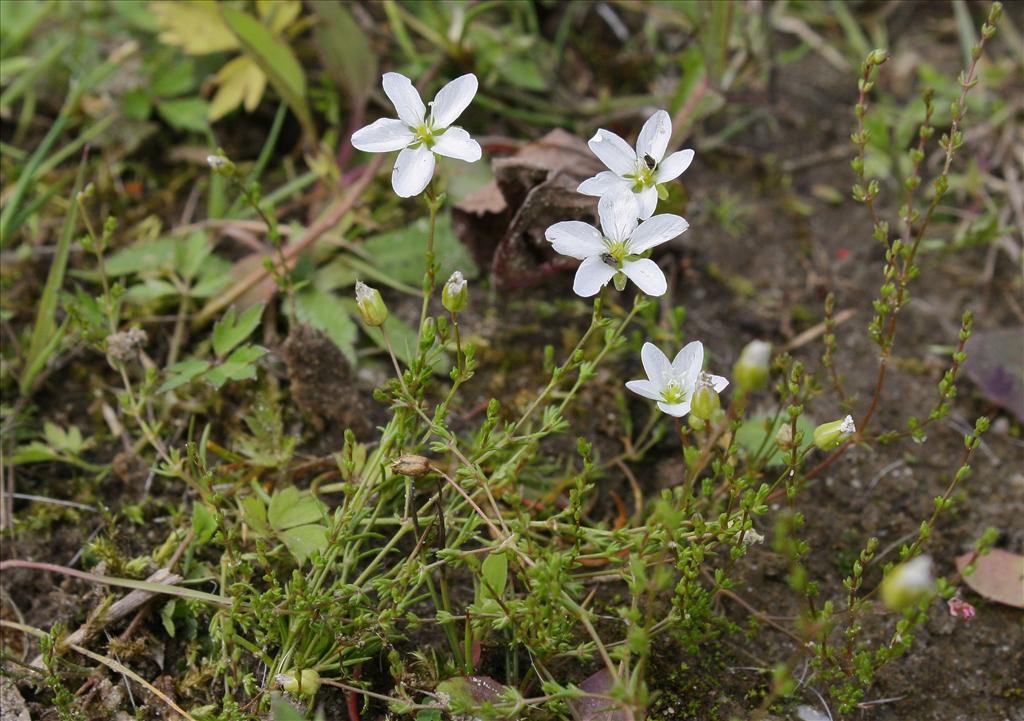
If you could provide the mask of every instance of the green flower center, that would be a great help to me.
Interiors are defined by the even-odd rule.
[[[416,139],[416,143],[424,145],[429,149],[433,147],[436,141],[433,129],[428,125],[424,124],[414,129],[414,134]]]
[[[686,401],[689,396],[687,390],[683,388],[679,382],[675,380],[671,380],[666,385],[662,392],[662,397],[664,402],[670,404],[676,404]]]
[[[621,267],[622,262],[629,254],[628,244],[623,241],[615,241],[605,238],[604,241],[606,248],[605,256],[609,256],[604,260],[613,260],[616,267]]]
[[[633,188],[634,192],[639,192],[646,188],[656,186],[655,169],[647,166],[646,162],[642,161],[637,164],[633,174],[624,177],[633,182]]]

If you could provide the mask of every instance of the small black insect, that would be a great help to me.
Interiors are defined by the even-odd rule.
[[[606,252],[601,254],[600,259],[606,264],[611,267],[616,268],[618,267],[617,261],[612,254]]]
[[[657,164],[653,157],[646,153],[643,158],[643,159],[649,170],[653,170]]]

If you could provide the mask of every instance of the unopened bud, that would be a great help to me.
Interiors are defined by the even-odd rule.
[[[696,417],[706,421],[710,419],[715,412],[720,409],[721,405],[720,399],[712,384],[705,374],[701,374],[698,389],[694,392],[691,403],[691,414]]]
[[[875,65],[880,65],[886,62],[889,56],[888,52],[883,49],[876,49],[871,52],[869,59],[870,62]]]
[[[303,669],[299,674],[294,671],[276,675],[275,680],[280,687],[289,694],[313,697],[316,694],[320,686],[320,676],[314,669]]]
[[[771,356],[771,344],[764,341],[755,340],[751,342],[742,350],[739,358],[733,368],[733,376],[737,384],[742,390],[750,392],[760,390],[767,386]]]
[[[391,470],[398,475],[413,477],[420,477],[426,475],[430,470],[430,461],[425,457],[420,455],[410,454],[404,454],[394,461],[391,466]]]
[[[208,155],[206,159],[208,165],[214,174],[231,177],[235,174],[235,164],[221,152],[220,153]]]
[[[468,285],[466,280],[460,271],[454,271],[442,290],[442,303],[446,309],[452,313],[459,313],[466,307],[468,300]]]
[[[359,312],[365,324],[372,327],[382,326],[388,316],[388,310],[379,292],[358,280],[355,287],[356,302]]]
[[[857,430],[852,416],[848,415],[845,418],[819,425],[813,432],[813,441],[816,447],[825,451],[834,449],[850,438]]]
[[[785,450],[791,449],[793,445],[793,434],[792,426],[786,422],[780,426],[774,439],[779,447]]]
[[[932,575],[932,559],[927,556],[919,556],[894,568],[883,580],[880,587],[880,595],[883,602],[889,609],[896,611],[903,610],[920,601],[931,596],[935,591],[935,585]]]

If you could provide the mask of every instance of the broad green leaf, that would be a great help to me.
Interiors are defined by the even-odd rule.
[[[267,511],[266,507],[261,499],[255,495],[251,495],[243,498],[240,504],[244,521],[248,526],[251,532],[259,536],[268,536],[272,532],[267,520]]]
[[[215,324],[212,337],[214,352],[220,358],[224,357],[255,330],[261,320],[264,304],[258,304],[247,309],[238,317],[233,306],[228,310],[222,319]]]
[[[162,393],[184,385],[191,381],[207,370],[211,366],[208,361],[197,359],[192,359],[179,362],[169,367],[166,371],[168,376],[166,381],[161,385],[157,392]]]
[[[241,44],[247,56],[253,60],[266,75],[270,83],[295,113],[310,138],[315,137],[315,129],[306,101],[306,84],[304,72],[289,45],[277,37],[264,25],[251,15],[232,7],[221,6],[222,17]]]
[[[207,116],[209,111],[209,104],[201,98],[183,98],[166,101],[162,101],[157,104],[157,112],[168,124],[177,129],[198,132],[204,132],[208,126]]]
[[[778,466],[785,463],[785,453],[774,440],[781,423],[778,423],[770,428],[767,428],[773,416],[761,415],[749,418],[744,421],[736,432],[735,441],[745,454],[749,457],[761,449],[763,444],[762,456],[767,458],[766,466]],[[806,415],[801,415],[797,422],[797,431],[803,433],[802,449],[812,444],[812,436],[815,425]]]
[[[166,237],[149,243],[133,245],[118,252],[105,260],[104,267],[109,277],[117,277],[144,272],[148,273],[173,269],[177,255],[177,239]]]
[[[304,494],[294,487],[289,487],[275,493],[271,499],[267,515],[268,522],[277,532],[305,524],[316,523],[323,519],[323,504],[312,495]]]
[[[134,305],[145,305],[161,299],[178,295],[178,289],[168,281],[155,278],[150,278],[130,287],[125,294],[126,301]]]
[[[325,333],[351,363],[355,364],[355,342],[357,334],[357,326],[350,316],[345,304],[335,295],[313,288],[307,288],[295,295],[295,309],[298,320]]]
[[[377,57],[370,47],[365,33],[342,3],[321,2],[312,5],[320,21],[314,27],[313,41],[317,48],[324,68],[335,83],[344,88],[352,104],[359,105],[365,101],[379,80]]]
[[[204,376],[204,380],[214,387],[219,389],[225,382],[233,380],[248,380],[256,377],[256,369],[255,362],[268,352],[263,347],[252,345],[247,345],[234,350],[227,359],[211,368]]]
[[[279,693],[273,693],[271,697],[271,721],[306,721],[304,714],[300,713],[294,706]]]
[[[195,231],[176,243],[175,268],[184,279],[189,280],[195,277],[199,272],[204,262],[212,251],[212,246],[208,241],[205,231]]]
[[[481,572],[484,583],[483,589],[485,595],[500,599],[503,595],[507,583],[508,571],[508,559],[505,552],[491,552],[481,564]]]
[[[304,525],[279,532],[278,536],[298,562],[301,567],[314,552],[323,552],[327,546],[327,529],[320,525]]]
[[[195,534],[195,540],[198,545],[203,545],[208,542],[213,535],[217,528],[215,513],[209,507],[202,503],[196,503],[193,509],[192,524],[192,528]]]
[[[172,599],[162,606],[160,611],[160,615],[163,626],[168,635],[173,639],[175,635],[175,628],[173,620],[173,616],[175,609],[177,599]]]
[[[20,465],[58,460],[59,456],[47,445],[38,441],[32,442],[15,448],[12,458],[13,465]]]
[[[149,92],[145,89],[141,88],[137,88],[126,92],[121,95],[121,110],[123,115],[127,118],[134,120],[144,120],[148,118],[152,110],[152,104]]]
[[[421,218],[408,226],[370,238],[363,243],[362,249],[381,272],[399,281],[420,288],[426,270],[425,255],[429,226],[428,219]],[[440,285],[456,270],[460,270],[468,280],[477,277],[479,270],[469,253],[452,231],[451,214],[445,213],[438,217],[435,230],[434,251],[439,267],[437,276]]]

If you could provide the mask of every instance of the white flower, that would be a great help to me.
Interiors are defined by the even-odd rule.
[[[666,355],[651,342],[645,343],[640,354],[648,380],[632,380],[625,384],[628,389],[646,398],[657,401],[658,408],[665,413],[677,417],[684,417],[690,410],[692,394],[702,384],[707,383],[719,394],[730,382],[723,377],[702,372],[704,352],[701,342],[693,341],[685,346],[670,363]]]
[[[658,185],[674,180],[688,168],[694,158],[694,151],[689,149],[678,151],[665,158],[665,153],[672,130],[670,117],[666,111],[658,110],[646,121],[637,139],[636,149],[631,148],[620,136],[605,129],[599,129],[587,145],[609,169],[586,180],[578,187],[578,192],[586,195],[601,196],[619,189],[629,190],[636,195],[640,210],[639,218],[648,218],[653,214],[659,198]]]
[[[660,296],[667,290],[667,282],[663,272],[652,259],[637,257],[642,253],[683,233],[688,227],[687,221],[676,215],[664,214],[653,217],[638,225],[638,205],[632,193],[618,192],[600,197],[598,210],[602,231],[582,221],[565,221],[554,224],[546,230],[545,236],[557,252],[583,261],[576,273],[573,290],[582,297],[592,297],[617,274],[622,273],[616,280],[616,287],[622,291],[626,277],[630,279],[647,295]]]
[[[429,117],[422,99],[409,78],[397,73],[390,72],[383,75],[383,89],[396,108],[398,119],[382,118],[354,133],[352,137],[353,147],[368,152],[389,152],[401,149],[392,173],[392,183],[395,193],[402,197],[413,197],[425,189],[433,174],[436,154],[470,162],[480,160],[481,148],[462,127],[450,125],[460,116],[477,92],[478,82],[476,76],[471,73],[452,80],[439,91],[430,106]]]

